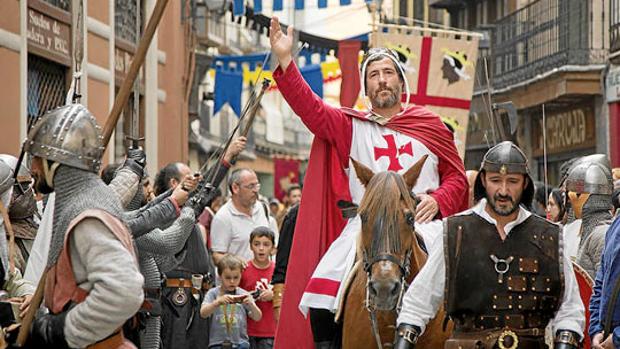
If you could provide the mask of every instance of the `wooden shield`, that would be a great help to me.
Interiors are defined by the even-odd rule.
[[[588,333],[590,314],[589,307],[590,299],[592,295],[594,282],[587,272],[575,262],[572,262],[572,264],[575,275],[579,289],[581,299],[584,305],[585,311],[586,322],[583,345],[583,349],[591,349],[590,339]]]

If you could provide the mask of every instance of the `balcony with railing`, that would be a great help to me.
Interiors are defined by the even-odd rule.
[[[557,68],[565,66],[585,66],[605,63],[608,54],[609,42],[607,19],[602,14],[606,0],[538,0],[497,21],[492,32],[491,47],[493,59],[491,65],[493,71],[492,84],[495,90],[508,87],[528,80]]]

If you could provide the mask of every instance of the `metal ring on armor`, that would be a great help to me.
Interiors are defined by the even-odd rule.
[[[183,287],[179,287],[175,292],[173,295],[172,299],[175,304],[179,306],[182,306],[186,304],[188,299],[184,288]]]
[[[498,339],[497,343],[500,349],[517,349],[518,347],[519,341],[517,336],[516,333],[510,330],[504,330],[500,335]],[[507,339],[511,338],[511,343],[506,343]]]
[[[507,272],[508,272],[510,267],[510,263],[514,260],[514,256],[509,256],[509,257],[505,259],[501,259],[492,254],[489,256],[494,263],[494,266],[495,270],[498,274],[498,283],[503,283],[503,275]]]
[[[559,331],[556,336],[555,341],[556,344],[560,343],[564,343],[565,344],[570,345],[576,348],[579,348],[579,339],[575,333],[571,331],[565,330],[561,331]]]

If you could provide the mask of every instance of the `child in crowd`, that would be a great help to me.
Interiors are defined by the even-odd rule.
[[[239,287],[243,266],[242,260],[232,255],[227,254],[219,260],[217,267],[221,285],[209,290],[201,306],[200,316],[204,318],[211,316],[209,342],[208,348],[237,349],[249,349],[249,340],[247,330],[247,316],[255,321],[259,321],[262,315],[253,298],[249,293]]]
[[[272,302],[273,296],[271,280],[274,270],[275,264],[270,258],[273,254],[275,246],[275,234],[269,227],[257,227],[250,233],[250,247],[253,254],[253,259],[248,262],[247,266],[242,275],[240,287],[252,293],[253,297],[256,298],[256,303],[262,314],[260,321],[248,320],[247,332],[249,336],[251,349],[268,349],[272,348],[275,335],[276,325],[274,318],[273,307]]]

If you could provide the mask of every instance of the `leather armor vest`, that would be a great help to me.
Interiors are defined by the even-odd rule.
[[[563,295],[563,279],[562,259],[560,253],[560,232],[559,227],[533,214],[523,222],[512,229],[506,239],[502,241],[495,226],[476,214],[449,217],[444,227],[444,240],[446,264],[446,308],[449,315],[455,323],[457,331],[466,332],[497,328],[526,329],[539,328],[544,332],[544,328],[559,308]]]
[[[102,210],[96,209],[90,209],[83,212],[70,222],[65,238],[64,245],[59,258],[55,264],[51,266],[47,274],[44,293],[46,306],[52,314],[57,314],[65,310],[72,303],[80,303],[85,300],[89,292],[79,287],[76,282],[71,261],[69,244],[70,240],[70,236],[75,226],[83,220],[87,218],[95,218],[102,222],[115,236],[130,253],[134,258],[137,265],[137,259],[134,251],[133,240],[127,227],[117,218]]]

